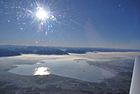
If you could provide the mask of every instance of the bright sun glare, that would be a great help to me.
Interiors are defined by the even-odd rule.
[[[51,73],[49,72],[47,67],[39,67],[35,69],[34,74],[35,75],[49,75]]]
[[[36,16],[38,19],[43,21],[49,18],[49,11],[47,11],[41,7],[38,7],[36,12]]]

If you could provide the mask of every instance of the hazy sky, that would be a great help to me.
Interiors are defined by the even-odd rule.
[[[37,0],[0,0],[0,44],[3,45],[13,45],[11,44],[18,45],[23,45],[56,46],[61,46],[82,47],[89,47],[124,48],[133,48],[140,49],[140,8],[139,4],[140,4],[139,0]],[[36,14],[37,4],[42,7],[49,10],[53,15],[56,18],[55,21],[48,19],[46,23],[41,26],[40,27],[40,23],[35,16]]]

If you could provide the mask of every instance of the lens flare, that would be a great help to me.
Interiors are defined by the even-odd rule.
[[[71,9],[62,9],[58,7],[60,6],[56,3],[52,3],[55,1],[51,0],[22,0],[24,1],[20,0],[22,1],[19,3],[15,3],[13,7],[14,10],[16,10],[16,16],[17,24],[19,28],[20,31],[26,31],[27,29],[28,28],[33,27],[36,32],[39,32],[45,35],[45,36],[49,35],[49,34],[54,32],[57,31],[57,27],[58,29],[60,25],[66,26],[70,26],[68,25],[71,24],[72,21],[68,19],[64,20],[67,16],[67,18],[71,17],[68,15],[66,16],[67,11]],[[9,23],[13,20],[8,19],[8,23]],[[27,5],[23,5],[24,2],[27,2]],[[31,26],[26,26],[28,25],[33,25]],[[59,6],[55,6],[55,4],[57,5]]]
[[[38,7],[36,12],[36,16],[39,20],[44,21],[48,19],[49,19],[50,13],[49,15],[49,11],[47,11],[43,8],[42,7]]]

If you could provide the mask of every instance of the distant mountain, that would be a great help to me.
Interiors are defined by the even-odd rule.
[[[68,53],[74,53],[83,54],[89,52],[140,52],[140,50],[124,49],[120,49],[110,48],[63,48],[64,51]],[[61,49],[62,49],[62,48],[61,47]]]
[[[0,48],[0,57],[7,56],[15,56],[23,54],[32,54],[47,55],[68,55],[70,53],[84,54],[88,52],[140,52],[140,50],[123,49],[119,49],[107,48],[80,48],[64,47],[50,47],[34,46],[24,46],[8,45],[1,45]]]
[[[0,57],[9,56],[13,56],[22,55],[18,52],[6,49],[1,49],[0,47]]]

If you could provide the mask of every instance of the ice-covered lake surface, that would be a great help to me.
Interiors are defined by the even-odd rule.
[[[106,79],[114,77],[116,74],[113,70],[109,68],[105,68],[103,65],[107,66],[108,64],[112,66],[122,66],[126,67],[130,65],[131,63],[130,64],[126,63],[128,61],[124,61],[122,60],[133,59],[136,57],[134,56],[140,55],[140,53],[124,52],[101,52],[95,53],[91,52],[91,53],[82,54],[78,54],[60,55],[44,55],[24,54],[20,56],[6,57],[1,57],[0,60],[0,71],[5,71],[6,69],[8,73],[26,76],[43,75],[48,75],[52,74],[57,75],[63,77],[73,78],[76,79],[91,82],[100,82]],[[96,65],[99,63],[103,66],[100,66]],[[122,68],[125,69],[127,68]]]
[[[72,78],[81,80],[85,81],[94,82],[99,82],[107,78],[110,78],[114,76],[114,74],[109,71],[108,71],[104,69],[93,65],[89,65],[85,60],[76,60],[78,61],[72,60],[43,60],[39,62],[34,63],[36,64],[31,65],[27,65],[23,64],[24,65],[18,65],[17,67],[10,70],[9,71],[9,72],[21,75],[47,75],[54,74],[60,76]]]
[[[71,94],[101,94],[102,92],[106,94],[110,93],[110,92],[114,94],[128,94],[130,89],[131,77],[133,69],[134,60],[136,56],[140,55],[140,53],[138,52],[99,52],[93,53],[95,52],[89,52],[91,53],[81,54],[72,54],[72,53],[68,55],[42,55],[28,54],[24,54],[20,56],[2,57],[0,57],[0,91],[3,94],[16,94],[30,93],[45,94],[46,92],[50,94],[64,93]],[[38,75],[40,76],[35,76]],[[81,91],[84,90],[86,91]]]

